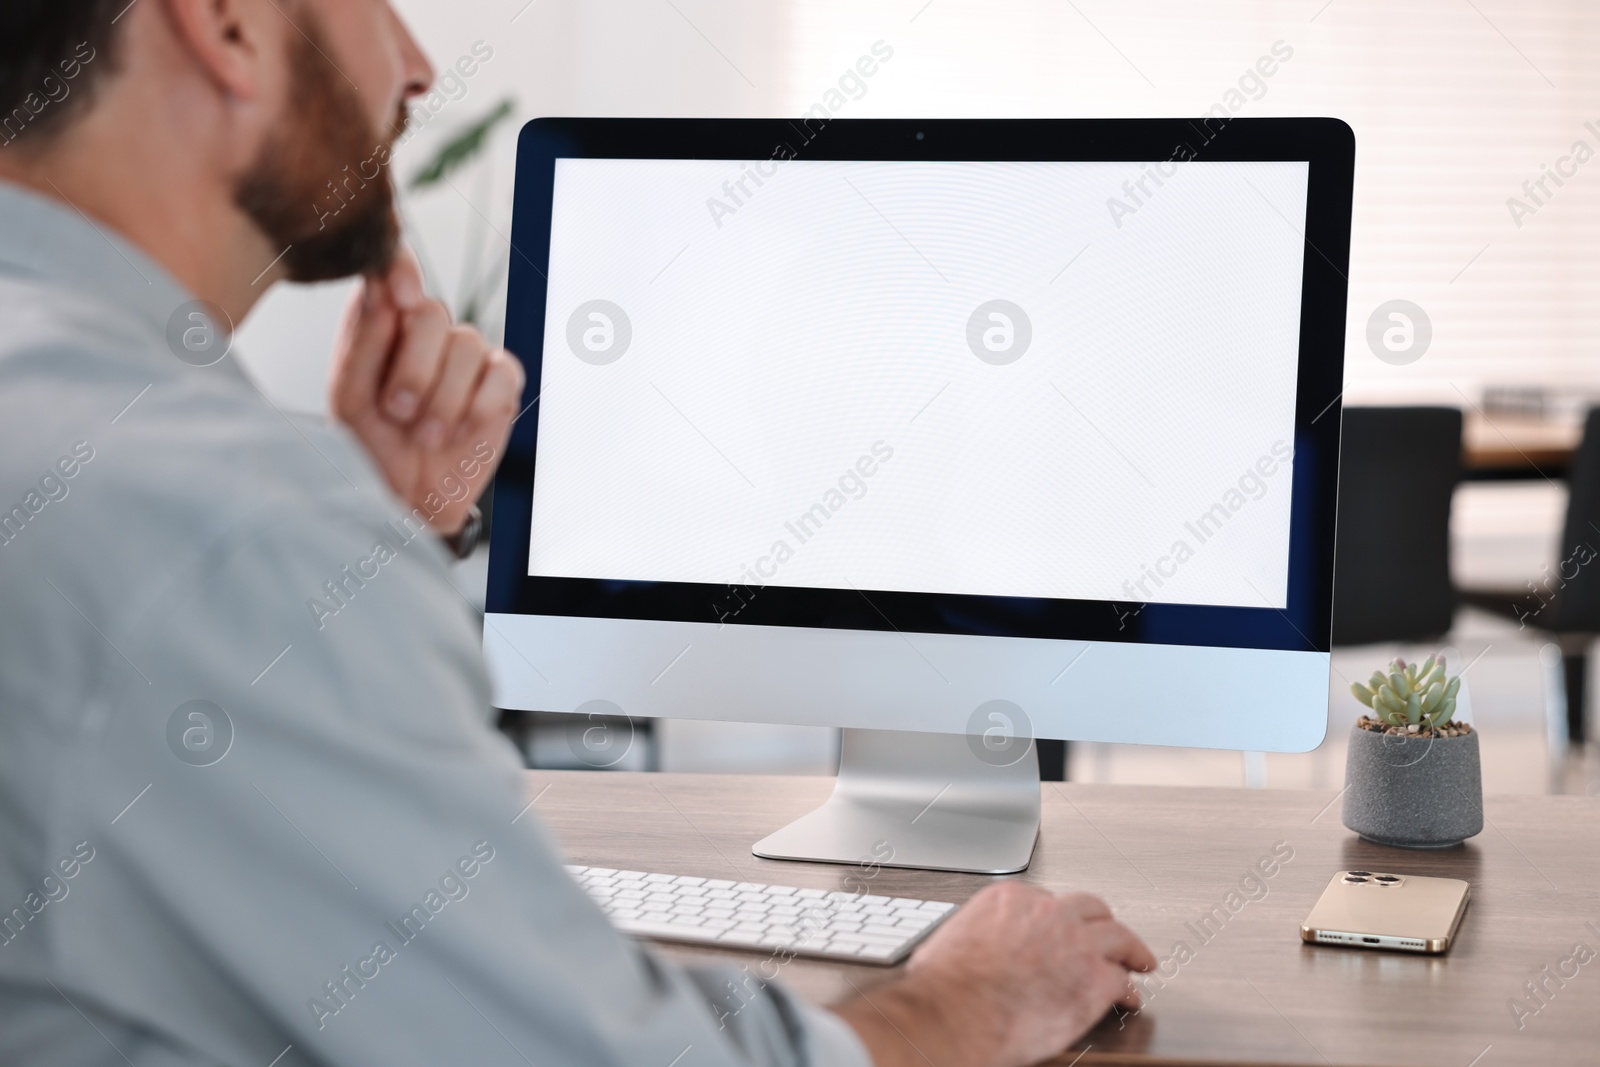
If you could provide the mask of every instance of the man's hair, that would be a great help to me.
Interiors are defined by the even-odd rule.
[[[69,117],[89,104],[92,86],[112,70],[117,21],[130,5],[127,0],[0,0],[0,131],[0,148],[25,132],[41,140],[61,130]]]

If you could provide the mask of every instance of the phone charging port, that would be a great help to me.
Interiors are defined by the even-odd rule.
[[[1380,939],[1376,937],[1363,937],[1362,939],[1363,943],[1376,944],[1380,943]]]

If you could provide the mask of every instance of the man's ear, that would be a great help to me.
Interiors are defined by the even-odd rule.
[[[175,36],[209,78],[225,93],[245,101],[259,101],[276,79],[266,66],[284,32],[293,28],[282,24],[292,13],[275,11],[275,0],[161,0]]]

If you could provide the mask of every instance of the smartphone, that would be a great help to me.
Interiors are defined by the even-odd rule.
[[[1356,870],[1336,872],[1300,929],[1304,942],[1438,954],[1449,950],[1467,906],[1470,887],[1464,880]]]

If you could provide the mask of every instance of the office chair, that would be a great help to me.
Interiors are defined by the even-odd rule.
[[[1567,470],[1569,496],[1557,564],[1545,567],[1540,579],[1527,581],[1522,590],[1462,589],[1463,601],[1549,634],[1561,648],[1569,745],[1582,746],[1586,737],[1586,681],[1589,647],[1600,632],[1600,407],[1588,410],[1581,441]]]
[[[1462,412],[1452,407],[1345,407],[1343,414],[1335,561],[1332,641],[1335,646],[1430,641],[1441,637],[1452,628],[1457,597],[1450,578],[1449,520],[1453,493],[1461,475]]]

